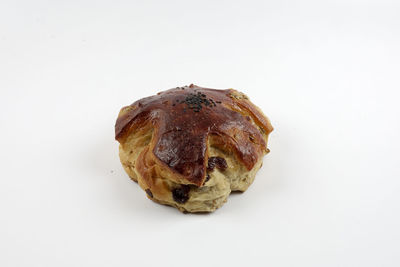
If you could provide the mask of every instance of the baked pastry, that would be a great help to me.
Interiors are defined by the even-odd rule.
[[[125,170],[131,179],[138,182],[149,198],[159,203],[173,206],[184,212],[211,212],[224,204],[231,191],[245,191],[253,181],[256,173],[262,164],[262,157],[270,151],[267,147],[268,135],[273,129],[267,117],[253,104],[249,100],[247,96],[233,89],[219,90],[200,87],[193,85],[180,87],[161,92],[156,95],[141,99],[121,109],[115,127],[115,138],[120,143],[119,152],[121,162]]]

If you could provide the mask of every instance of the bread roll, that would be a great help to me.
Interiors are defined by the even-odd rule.
[[[137,181],[140,186],[146,193],[148,198],[156,202],[176,207],[183,212],[211,212],[223,205],[232,191],[245,191],[253,181],[257,171],[261,167],[263,156],[269,152],[267,146],[268,136],[273,129],[267,117],[255,105],[251,103],[247,96],[233,89],[219,90],[199,87],[194,85],[179,87],[161,92],[156,95],[141,99],[121,109],[115,127],[115,138],[120,144],[119,149],[120,160],[125,170],[132,180]]]

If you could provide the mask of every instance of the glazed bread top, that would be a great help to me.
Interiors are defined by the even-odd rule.
[[[141,99],[128,106],[121,109],[115,127],[115,137],[122,145],[130,134],[144,127],[150,126],[153,130],[153,135],[148,147],[157,161],[171,171],[180,183],[202,186],[206,179],[206,170],[208,162],[208,147],[213,146],[229,153],[234,153],[237,159],[250,171],[261,156],[269,151],[266,146],[268,135],[273,129],[269,121],[256,106],[251,103],[245,95],[233,89],[219,90],[200,87],[193,85],[183,87],[179,87],[161,92],[156,95]]]

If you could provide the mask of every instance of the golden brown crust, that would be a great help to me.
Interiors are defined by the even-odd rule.
[[[123,108],[118,117],[115,127],[115,137],[122,145],[132,133],[136,132],[144,127],[153,127],[153,135],[147,148],[142,151],[137,159],[138,165],[136,169],[151,188],[163,188],[151,184],[154,179],[151,179],[152,172],[150,166],[155,166],[163,173],[179,184],[191,184],[202,187],[206,179],[206,170],[208,159],[207,151],[209,142],[213,140],[213,146],[232,151],[240,162],[250,171],[253,167],[268,150],[266,146],[268,135],[273,129],[270,123],[260,110],[249,101],[246,96],[232,89],[224,90],[210,89],[192,85],[168,90],[137,101],[131,105]]]

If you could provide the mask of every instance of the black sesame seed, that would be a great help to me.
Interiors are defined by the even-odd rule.
[[[185,100],[181,101],[181,103],[186,103],[188,108],[193,110],[195,112],[199,112],[202,108],[203,106],[210,107],[215,107],[216,105],[215,101],[213,99],[209,98],[207,98],[205,94],[200,92],[197,92],[196,89],[193,95],[193,93],[189,93],[186,97]]]

